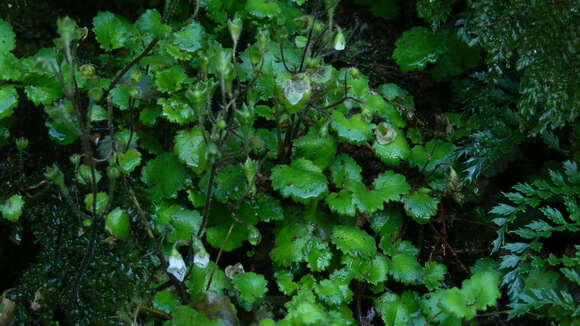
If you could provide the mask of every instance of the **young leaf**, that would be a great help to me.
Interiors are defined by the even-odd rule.
[[[95,212],[96,214],[100,214],[104,211],[106,204],[108,200],[108,196],[106,193],[102,192],[98,192],[96,195],[96,199]],[[85,205],[85,209],[90,212],[93,212],[93,203],[94,197],[92,193],[88,193],[90,194],[85,195],[84,201]]]
[[[207,147],[202,132],[199,127],[196,126],[188,130],[184,129],[178,131],[174,139],[175,145],[174,150],[180,160],[184,163],[196,173],[199,174],[205,171],[207,163]]]
[[[445,265],[434,262],[427,262],[424,267],[424,282],[426,287],[431,291],[441,286],[441,281],[444,280],[447,269]]]
[[[359,255],[368,257],[372,257],[376,255],[377,251],[375,240],[368,234],[365,231],[357,229],[353,227],[345,226],[337,226],[332,233],[331,240],[334,245],[345,254],[350,255]]]
[[[117,17],[112,12],[99,12],[93,20],[93,31],[102,49],[109,51],[123,47],[129,38],[129,30],[126,24]]]
[[[13,112],[13,108],[15,108],[18,104],[18,94],[14,86],[10,85],[0,86],[0,120],[12,116]]]
[[[123,210],[118,207],[113,210],[107,214],[105,221],[105,229],[118,239],[123,240],[128,239],[130,232],[130,219],[128,214]]]
[[[330,193],[325,199],[326,202],[331,210],[343,215],[354,216],[357,210],[360,212],[365,212],[372,213],[383,207],[383,201],[384,199],[379,192],[366,190],[366,186],[360,181],[352,181],[350,180],[344,184],[344,188],[338,193]]]
[[[395,130],[396,135],[395,139],[391,142],[387,144],[382,144],[378,141],[374,141],[373,148],[375,151],[377,157],[383,162],[391,165],[398,166],[401,159],[402,160],[406,160],[409,156],[411,152],[409,146],[405,137],[402,131],[397,129],[393,127],[394,132]]]
[[[237,274],[233,282],[235,288],[241,292],[241,298],[250,303],[254,303],[258,299],[262,298],[267,292],[267,282],[263,275],[258,274],[251,272],[245,273]]]
[[[154,159],[149,161],[142,170],[141,180],[150,187],[147,190],[150,198],[155,201],[165,198],[169,198],[175,196],[175,194],[185,186],[187,175],[187,171],[186,170],[175,155],[171,153],[164,153],[159,155]]]
[[[402,195],[406,195],[410,189],[410,187],[406,180],[405,176],[395,173],[392,171],[386,171],[378,176],[373,183],[375,189],[382,197],[385,202],[394,201],[399,201]]]
[[[277,165],[272,170],[271,179],[273,188],[281,193],[283,197],[289,197],[298,202],[304,203],[314,199],[320,198],[327,190],[327,181],[321,169],[310,161],[305,159],[294,160],[290,165]]]
[[[24,205],[24,201],[21,195],[16,194],[7,199],[4,204],[0,205],[0,211],[3,217],[4,218],[12,222],[16,222],[22,214],[22,209]]]
[[[162,18],[160,13],[155,9],[148,9],[143,13],[135,23],[139,31],[151,34],[154,38],[162,39],[171,32],[171,28],[167,25],[163,24]]]
[[[436,214],[439,201],[439,199],[430,195],[430,189],[426,188],[421,188],[407,196],[403,200],[404,206],[406,214],[414,219],[418,224],[424,224],[428,222],[430,218]]]
[[[441,41],[439,37],[424,27],[414,27],[409,30],[405,31],[401,37],[395,42],[395,49],[393,53],[393,57],[404,72],[415,70],[423,71],[427,63],[435,63],[441,51]]]
[[[0,19],[0,55],[12,51],[15,47],[15,34],[10,24],[2,19]]]
[[[353,114],[350,118],[346,118],[340,111],[333,111],[331,118],[331,128],[336,131],[340,140],[347,142],[354,145],[360,145],[369,140],[376,125],[374,124],[363,121],[361,114]]]
[[[133,148],[124,153],[118,153],[117,158],[119,165],[124,174],[129,174],[133,172],[135,168],[141,164],[141,153],[137,149]]]
[[[181,90],[181,84],[188,78],[183,67],[177,65],[162,71],[157,74],[155,80],[155,84],[158,90],[165,93],[172,93]]]
[[[175,33],[173,44],[177,46],[181,50],[189,52],[194,52],[202,48],[203,44],[203,40],[205,35],[205,31],[203,26],[196,21],[192,21],[191,23],[184,27],[182,31]]]

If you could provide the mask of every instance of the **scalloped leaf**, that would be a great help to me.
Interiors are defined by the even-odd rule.
[[[332,233],[331,238],[332,243],[345,254],[352,255],[358,255],[372,257],[377,254],[376,244],[374,238],[362,230],[347,226],[337,226]]]
[[[410,189],[410,185],[406,181],[405,176],[395,173],[392,171],[386,171],[378,176],[373,183],[376,192],[380,194],[385,202],[394,201],[399,201],[402,195],[406,195]]]
[[[293,75],[281,74],[276,78],[276,86],[279,88],[278,97],[281,103],[285,106],[289,113],[293,114],[297,112],[307,104],[311,94],[311,86],[309,76],[303,73]]]
[[[410,255],[402,253],[397,253],[392,256],[389,273],[395,280],[403,283],[404,284],[420,284],[423,276],[423,268],[419,263],[414,255]]]
[[[0,19],[0,54],[6,53],[11,51],[16,48],[15,34],[10,24],[2,19]]]
[[[151,34],[154,37],[160,39],[165,38],[171,31],[171,27],[163,23],[161,14],[155,9],[148,9],[139,17],[135,24],[140,31]]]
[[[171,214],[169,224],[171,227],[171,232],[167,236],[167,242],[173,243],[179,240],[183,240],[190,241],[192,234],[196,234],[201,226],[202,218],[201,214],[195,210],[190,210],[181,208]]]
[[[165,93],[172,93],[181,90],[181,85],[187,78],[184,68],[178,65],[175,65],[158,73],[155,78],[155,84],[158,90]]]
[[[333,111],[331,118],[331,126],[333,130],[337,132],[339,139],[354,145],[360,145],[369,140],[376,125],[368,122],[363,121],[361,114],[353,114],[350,118],[346,118],[344,114],[339,111]]]
[[[447,269],[445,265],[434,262],[427,262],[424,267],[424,282],[426,287],[431,291],[441,286],[441,281],[445,280],[445,276]]]
[[[227,235],[229,230],[229,224],[221,224],[216,226],[207,228],[206,233],[206,239],[209,244],[213,247],[217,249],[221,249],[223,244],[223,251],[230,252],[241,247],[246,240],[248,240],[248,235],[247,228],[238,224],[234,225],[234,227],[228,239],[224,245],[223,241]]]
[[[201,130],[197,125],[194,128],[179,130],[174,139],[174,150],[180,160],[184,163],[197,174],[201,174],[205,169],[207,165],[207,147]]]
[[[331,193],[324,199],[332,211],[344,215],[355,216],[356,211],[372,213],[383,207],[383,202],[384,200],[380,193],[375,191],[367,191],[366,186],[360,181],[356,181],[348,180],[341,191],[337,193]]]
[[[414,27],[409,30],[405,31],[399,39],[395,43],[395,49],[393,53],[393,57],[403,72],[414,70],[422,71],[428,63],[432,63],[436,62],[441,52],[442,41],[436,34],[424,27]]]
[[[176,156],[172,153],[164,153],[157,156],[155,159],[151,160],[143,167],[141,179],[149,187],[146,191],[151,199],[155,201],[166,198],[174,197],[178,191],[184,188],[188,176],[185,167],[181,164]]]
[[[93,31],[96,36],[96,38],[102,49],[109,51],[123,47],[129,39],[129,30],[127,24],[110,12],[99,12],[93,20]]]
[[[137,149],[133,148],[124,153],[118,153],[117,158],[120,167],[124,174],[128,174],[132,173],[135,169],[135,168],[141,164],[141,153]]]
[[[181,50],[188,52],[195,52],[203,47],[203,42],[205,34],[205,30],[203,26],[197,21],[193,21],[186,26],[180,31],[175,34],[173,44],[177,46]]]
[[[409,195],[403,198],[403,201],[406,214],[414,219],[418,224],[424,224],[428,222],[433,215],[434,217],[437,212],[437,208],[439,201],[439,199],[430,195],[431,190],[427,188],[421,188]]]
[[[381,144],[377,141],[374,142],[373,147],[375,151],[377,157],[384,163],[396,166],[398,166],[401,160],[406,160],[409,156],[411,152],[408,144],[403,132],[398,129],[393,127],[393,129],[396,134],[394,140],[387,144]]]
[[[380,210],[376,212],[369,217],[371,226],[371,228],[381,236],[390,235],[395,233],[399,231],[403,223],[401,214],[399,210],[391,207],[387,207],[383,210]]]
[[[357,182],[362,182],[362,177],[361,175],[362,169],[354,159],[350,156],[346,154],[339,154],[335,159],[330,167],[331,176],[331,180],[337,187],[342,188],[346,182],[353,181]]]
[[[308,243],[307,250],[307,257],[306,255],[307,266],[313,271],[324,271],[330,264],[332,257],[332,251],[330,250],[327,242],[324,242],[317,237],[315,237]]]
[[[277,2],[269,2],[265,0],[248,0],[245,9],[252,15],[256,17],[261,18],[266,17],[271,18],[280,14],[281,10]]]
[[[271,179],[273,188],[279,191],[285,198],[290,197],[297,202],[304,203],[314,199],[321,198],[327,191],[327,187],[328,181],[320,168],[310,161],[305,159],[293,160],[290,165],[277,165],[272,170]]]
[[[321,136],[318,131],[311,129],[307,135],[296,139],[293,142],[295,149],[293,153],[293,157],[298,158],[302,157],[311,161],[324,171],[332,162],[337,149],[336,144],[333,137],[328,136],[324,137]]]
[[[314,228],[310,225],[300,223],[302,224],[287,225],[278,232],[275,239],[275,248],[270,252],[270,256],[275,263],[284,267],[289,267],[292,263],[304,261],[305,257],[305,252]]]
[[[241,298],[251,304],[265,295],[268,290],[267,285],[268,282],[265,279],[263,275],[258,274],[251,272],[246,273],[241,273],[236,275],[233,281],[234,287],[241,292]]]
[[[428,142],[425,147],[418,145],[413,148],[409,157],[408,161],[411,166],[416,167],[425,172],[423,174],[431,174],[431,172],[438,168],[444,168],[450,166],[453,162],[453,154],[456,148],[454,144],[437,139],[435,139]]]
[[[347,304],[351,302],[353,297],[353,293],[349,287],[349,281],[339,278],[335,278],[331,279],[327,279],[323,280],[315,287],[315,291],[319,298],[324,302],[329,305],[336,305]]]
[[[32,101],[36,105],[43,104],[48,105],[59,99],[63,96],[63,92],[62,88],[56,78],[35,74],[27,75],[24,82],[28,84],[24,89],[28,99]]]
[[[18,94],[14,86],[10,85],[5,85],[0,87],[0,120],[12,116],[13,110],[18,104]]]
[[[106,193],[102,192],[98,192],[96,195],[96,201],[95,210],[96,208],[95,214],[99,214],[103,213],[109,197]],[[85,205],[85,209],[89,212],[93,212],[93,203],[94,197],[92,193],[85,195],[84,200]]]
[[[195,113],[192,107],[183,100],[183,99],[175,97],[171,97],[167,99],[165,98],[159,98],[156,103],[161,106],[162,112],[162,116],[164,116],[168,121],[182,125],[186,123],[195,121]]]

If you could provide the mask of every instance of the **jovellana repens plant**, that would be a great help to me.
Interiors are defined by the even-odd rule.
[[[504,194],[514,205],[502,204],[491,210],[500,228],[494,250],[503,250],[500,268],[490,257],[478,260],[468,269],[435,226],[446,223],[445,205],[462,205],[465,182],[475,179],[495,158],[475,159],[470,137],[486,118],[473,114],[465,125],[457,113],[441,116],[448,124],[435,137],[423,138],[412,95],[392,81],[371,88],[368,78],[355,67],[334,67],[325,59],[345,49],[349,36],[335,18],[338,1],[279,0],[217,1],[192,2],[187,16],[178,14],[179,1],[167,1],[163,12],[149,8],[134,23],[110,12],[99,12],[87,28],[68,17],[58,19],[55,45],[26,58],[15,56],[16,39],[10,23],[0,19],[0,122],[17,119],[20,104],[29,101],[43,110],[49,138],[68,152],[68,158],[45,167],[38,184],[25,188],[6,183],[9,191],[0,208],[3,218],[13,224],[35,219],[27,214],[27,194],[50,183],[55,204],[37,224],[49,225],[52,217],[63,230],[61,239],[51,234],[45,246],[68,246],[60,252],[45,251],[46,257],[74,257],[79,261],[59,261],[71,265],[54,275],[35,265],[28,274],[37,293],[23,292],[13,298],[25,302],[32,294],[40,307],[33,318],[21,304],[14,318],[20,323],[37,320],[53,326],[62,306],[72,307],[63,317],[70,323],[90,324],[205,325],[370,325],[377,315],[387,325],[458,325],[505,312],[484,312],[498,305],[502,285],[508,284],[511,318],[528,312],[573,325],[579,313],[567,283],[579,283],[577,245],[558,256],[542,257],[542,241],[556,232],[578,232],[579,175],[576,162],[564,162],[564,173],[552,172],[549,179],[516,186],[517,193]],[[466,43],[453,29],[440,28],[453,1],[440,1],[432,7],[420,0],[420,14],[432,27],[415,27],[403,33],[392,56],[403,71],[422,70],[433,63],[432,75],[435,80],[449,80],[481,64],[480,45]],[[449,275],[451,268],[409,240],[407,232],[427,227],[438,234],[443,249],[451,251],[462,276]],[[113,279],[121,286],[136,285],[122,309],[97,313],[102,302],[96,283]],[[399,15],[396,1],[360,2],[388,19]],[[10,123],[0,123],[0,146],[10,147]],[[98,55],[85,57],[79,54],[93,38],[99,48]],[[28,139],[19,138],[14,142],[21,162],[27,150]],[[104,270],[94,282],[85,275]],[[511,128],[509,112],[501,128]],[[510,241],[512,233],[526,240]]]

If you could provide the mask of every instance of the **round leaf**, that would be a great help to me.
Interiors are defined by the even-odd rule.
[[[130,219],[128,214],[123,210],[116,208],[106,215],[105,226],[106,230],[114,236],[119,239],[124,240],[128,238],[130,233]]]

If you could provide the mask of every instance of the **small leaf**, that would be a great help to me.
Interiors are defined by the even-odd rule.
[[[112,12],[99,12],[93,20],[93,31],[96,35],[96,38],[102,49],[109,51],[123,47],[129,38],[129,31],[126,24],[117,17]]]
[[[423,269],[414,256],[406,254],[396,254],[392,256],[390,268],[389,273],[395,280],[401,282],[405,284],[415,284],[420,283],[423,276]]]
[[[289,197],[298,202],[304,203],[310,200],[320,198],[327,190],[327,181],[321,169],[310,161],[303,159],[293,160],[292,165],[278,165],[273,168],[271,176],[272,183],[272,187],[276,190],[280,191],[283,197]]]
[[[171,227],[171,232],[167,236],[167,242],[173,243],[179,240],[183,240],[190,241],[192,234],[196,234],[201,226],[202,218],[201,214],[197,210],[180,209],[171,214],[169,224]]]
[[[251,272],[236,275],[233,282],[235,288],[241,292],[241,298],[251,304],[265,295],[268,290],[267,287],[267,282],[263,275],[258,274]]]
[[[104,210],[108,200],[108,196],[106,193],[102,192],[98,192],[96,195],[96,199],[95,212],[97,214],[101,214]],[[85,195],[84,201],[86,210],[90,212],[93,212],[93,203],[94,197],[92,193]]]
[[[280,14],[281,10],[277,2],[271,2],[264,0],[248,0],[245,7],[248,12],[252,15],[259,18],[267,17],[270,18],[274,17]]]
[[[203,40],[205,35],[205,31],[203,26],[197,21],[194,21],[189,24],[183,28],[183,30],[176,33],[175,34],[173,43],[180,49],[184,51],[190,52],[194,52],[202,48],[203,44]]]
[[[405,211],[407,215],[413,218],[416,222],[420,224],[424,224],[428,222],[433,215],[434,217],[437,212],[437,208],[439,201],[439,199],[430,195],[430,190],[427,188],[422,188],[405,197],[403,200]]]
[[[25,92],[28,98],[36,105],[43,104],[47,105],[51,104],[63,96],[63,91],[61,86],[56,79],[51,77],[34,74],[29,74],[25,80],[27,86],[25,86]]]
[[[162,153],[154,159],[149,161],[142,170],[141,180],[150,188],[146,190],[152,200],[158,200],[175,196],[175,194],[185,186],[187,175],[187,171],[186,170],[175,155],[171,153]]]
[[[382,162],[396,166],[400,165],[399,164],[400,160],[406,160],[409,156],[411,152],[408,144],[403,132],[396,128],[393,128],[396,134],[396,136],[394,140],[387,144],[381,144],[377,141],[374,142],[373,147],[375,151],[376,155]]]
[[[345,215],[354,216],[357,211],[365,213],[372,213],[383,207],[383,201],[384,199],[379,192],[373,191],[367,191],[366,186],[360,181],[352,181],[350,180],[344,184],[344,188],[338,193],[330,193],[325,200],[331,210],[340,214]]]
[[[376,125],[374,124],[363,121],[361,114],[353,114],[350,118],[346,118],[343,113],[334,110],[331,117],[331,126],[338,134],[339,139],[354,145],[360,145],[371,138],[372,132]]]
[[[322,280],[319,284],[315,289],[316,293],[322,300],[324,302],[330,305],[334,305],[349,304],[353,297],[353,292],[349,288],[349,281],[338,278],[333,280],[328,279]]]
[[[157,74],[155,80],[155,84],[159,91],[166,93],[172,93],[181,90],[181,85],[187,78],[184,68],[178,65],[172,67],[162,71]]]
[[[221,250],[223,245],[223,251],[230,252],[241,247],[242,247],[243,243],[248,240],[248,233],[246,227],[238,224],[234,225],[234,227],[228,239],[224,244],[223,242],[228,233],[229,229],[229,225],[220,224],[216,226],[210,227],[206,230],[206,239],[209,244],[213,247]]]
[[[288,225],[282,228],[278,233],[275,239],[274,248],[270,253],[270,256],[275,263],[284,267],[289,267],[292,263],[304,261],[305,257],[305,251],[311,237],[313,229],[311,225],[300,223],[301,224]]]
[[[424,282],[426,287],[431,291],[441,286],[441,281],[445,280],[445,276],[447,269],[445,265],[434,262],[427,262],[424,267]]]
[[[141,164],[141,153],[137,149],[133,148],[124,153],[118,153],[117,158],[119,165],[124,174],[129,174],[133,172],[135,168]]]
[[[395,173],[392,171],[386,171],[380,175],[374,180],[373,184],[375,189],[382,197],[385,202],[394,201],[399,201],[402,195],[406,195],[409,191],[410,187],[406,180],[405,176]]]
[[[358,181],[362,182],[362,175],[361,177],[362,168],[358,164],[351,156],[344,154],[339,154],[335,159],[330,168],[331,176],[331,180],[336,186],[340,188],[344,187],[344,184],[350,181]]]
[[[308,75],[302,73],[293,75],[288,78],[285,74],[280,74],[276,81],[277,86],[280,88],[279,96],[280,102],[284,104],[289,113],[297,113],[308,101],[311,94],[311,87]]]
[[[332,243],[336,245],[338,249],[342,251],[344,254],[355,255],[360,255],[370,257],[376,255],[377,251],[375,240],[368,234],[364,231],[352,227],[344,226],[337,226],[332,233],[331,238]]]
[[[105,221],[105,229],[109,232],[115,237],[119,239],[124,240],[128,238],[130,233],[130,219],[128,214],[123,210],[117,207],[113,210],[107,214]]]
[[[18,94],[14,86],[10,85],[0,86],[0,120],[12,116],[13,110],[18,104]]]
[[[153,299],[153,308],[168,314],[172,312],[175,307],[179,305],[179,303],[173,291],[168,290],[164,290],[156,293]]]
[[[395,43],[395,49],[393,53],[393,57],[404,72],[415,70],[423,71],[427,63],[432,63],[436,62],[441,51],[441,41],[439,37],[424,27],[414,27],[409,30],[405,31],[399,39]]]
[[[292,142],[296,149],[293,153],[293,157],[298,158],[304,158],[311,161],[324,171],[331,163],[333,158],[336,153],[336,145],[333,137],[325,136],[327,137],[322,137],[312,128],[307,135],[296,139]]]
[[[205,171],[207,164],[207,147],[201,129],[196,126],[188,130],[187,129],[179,130],[176,135],[174,140],[175,144],[174,149],[179,159],[196,173],[199,174]]]
[[[380,210],[376,212],[369,217],[372,229],[380,235],[382,236],[394,234],[399,231],[403,223],[400,211],[398,209],[396,210],[390,207],[386,207],[384,210]]]
[[[16,222],[22,214],[22,209],[24,205],[24,201],[21,195],[16,194],[7,199],[3,205],[0,205],[0,210],[2,214],[3,218],[4,218],[12,222]]]
[[[135,23],[139,30],[140,31],[151,34],[153,37],[161,39],[163,38],[171,32],[171,28],[167,25],[163,24],[162,18],[160,13],[155,9],[148,9],[141,15]]]
[[[15,48],[16,44],[15,39],[15,34],[10,24],[2,19],[0,19],[0,55],[11,51]]]

